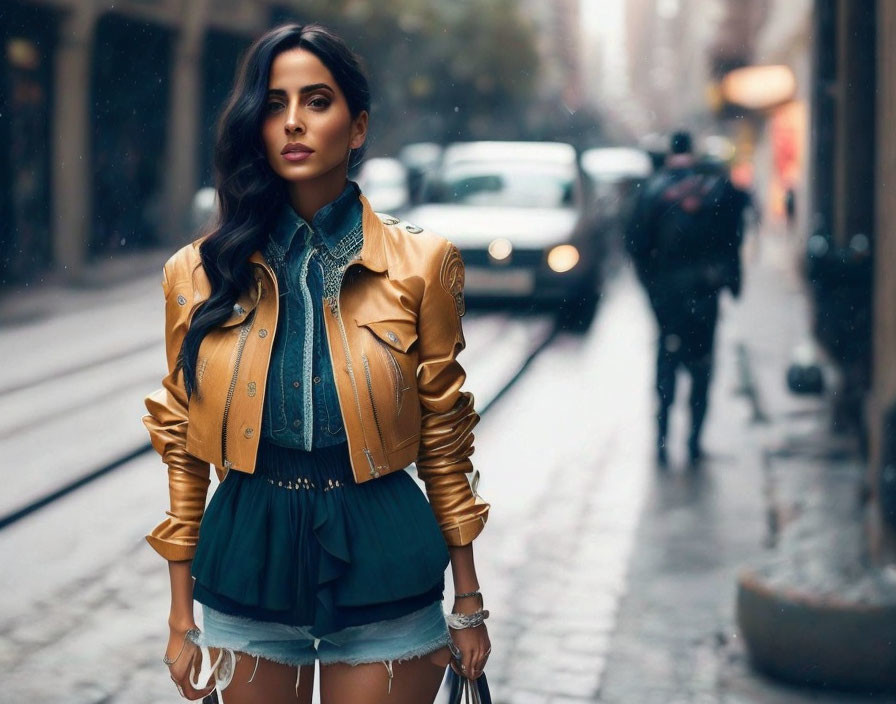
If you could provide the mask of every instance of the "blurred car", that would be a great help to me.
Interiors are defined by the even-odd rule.
[[[188,235],[191,239],[197,237],[202,230],[209,224],[212,218],[217,216],[218,209],[217,196],[216,190],[210,186],[205,186],[200,188],[195,192],[191,202],[188,217]]]
[[[419,203],[423,184],[436,170],[441,160],[443,149],[441,145],[431,142],[418,142],[404,145],[398,152],[397,158],[407,169],[411,200],[413,204]]]
[[[590,214],[593,220],[626,218],[636,187],[653,172],[653,164],[648,153],[640,149],[619,147],[589,149],[582,152],[579,160],[590,187],[591,203],[593,210]]]
[[[355,179],[362,191],[369,201],[374,210],[399,215],[410,206],[411,202],[407,168],[399,161],[392,158],[371,158],[365,160],[360,166]]]
[[[496,305],[521,302],[531,308],[555,310],[563,327],[586,330],[593,319],[599,294],[598,244],[583,221],[584,186],[573,146],[557,142],[507,142],[467,142],[446,146],[438,173],[424,184],[422,204],[409,211],[405,217],[414,224],[442,234],[457,245],[466,264],[465,296],[469,302]]]

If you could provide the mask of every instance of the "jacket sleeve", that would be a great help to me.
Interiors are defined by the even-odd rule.
[[[204,512],[208,487],[210,482],[210,464],[190,455],[185,451],[188,417],[187,412],[188,404],[181,371],[173,372],[182,342],[189,326],[190,310],[193,302],[191,272],[176,273],[173,257],[165,264],[162,285],[165,297],[165,339],[168,373],[162,380],[162,387],[147,396],[144,403],[149,413],[141,418],[149,432],[152,444],[168,468],[170,507],[166,512],[168,517],[156,526],[146,538],[150,545],[168,561],[191,560],[195,552],[201,518]]]
[[[451,242],[443,241],[438,255],[432,258],[418,317],[418,391],[421,404],[421,443],[416,463],[418,474],[424,483],[430,503],[448,545],[459,546],[471,543],[484,527],[490,506],[476,494],[466,475],[474,469],[469,458],[473,451],[473,428],[479,421],[472,393],[459,391],[467,375],[455,357],[465,346],[461,323],[464,307],[463,295],[464,267],[459,251]]]

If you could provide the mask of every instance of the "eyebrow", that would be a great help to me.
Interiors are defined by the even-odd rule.
[[[301,94],[305,94],[324,88],[334,92],[332,87],[325,83],[317,83],[302,87],[299,92]],[[282,89],[269,89],[268,94],[286,95],[286,91]]]

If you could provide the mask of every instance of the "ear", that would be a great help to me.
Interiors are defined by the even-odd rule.
[[[364,143],[366,139],[368,127],[368,111],[362,110],[352,121],[351,131],[350,148],[355,149],[360,148]]]

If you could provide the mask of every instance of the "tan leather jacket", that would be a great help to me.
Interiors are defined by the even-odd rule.
[[[448,545],[468,545],[484,527],[490,505],[477,496],[465,474],[472,471],[473,428],[480,418],[474,409],[472,393],[460,391],[466,374],[455,358],[465,345],[462,329],[464,267],[457,248],[445,239],[390,216],[377,215],[362,195],[363,244],[359,257],[347,267],[335,305],[323,301],[326,332],[355,481],[361,483],[401,470],[414,461]],[[182,374],[172,374],[194,307],[210,295],[210,285],[199,257],[200,238],[178,250],[165,264],[162,284],[166,302],[165,344],[169,371],[160,388],[144,399],[148,414],[142,417],[153,445],[168,467],[170,502],[168,517],[146,536],[150,545],[169,561],[193,558],[213,464],[220,480],[230,470],[254,473],[269,361],[277,324],[279,299],[276,275],[258,250],[253,255],[255,287],[241,296],[231,318],[205,336],[197,357],[197,389],[187,401]]]

